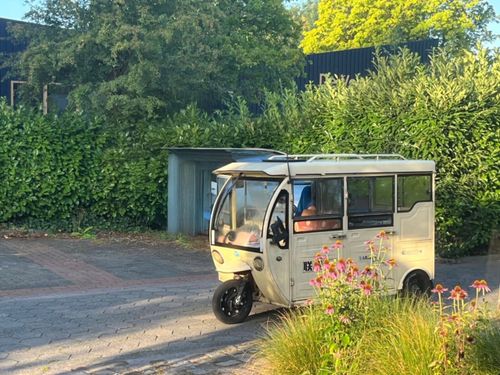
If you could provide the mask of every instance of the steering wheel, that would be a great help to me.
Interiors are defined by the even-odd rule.
[[[277,245],[280,249],[286,249],[288,246],[287,240],[288,238],[288,233],[282,220],[278,217],[276,217],[276,221],[272,224],[271,223],[271,228],[273,235],[273,240],[272,242]]]

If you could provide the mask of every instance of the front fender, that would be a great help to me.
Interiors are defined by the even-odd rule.
[[[212,258],[217,272],[222,273],[242,273],[251,271],[252,269],[249,265],[253,258],[248,255],[247,252],[234,249],[219,247],[213,247],[211,252],[218,252],[222,257],[224,261],[222,264],[216,261],[212,253]]]

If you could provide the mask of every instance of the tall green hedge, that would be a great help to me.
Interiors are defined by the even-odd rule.
[[[212,147],[267,147],[295,153],[316,152],[398,153],[408,158],[433,159],[437,164],[437,212],[438,248],[443,256],[457,256],[470,253],[487,246],[492,229],[499,227],[500,207],[500,142],[500,56],[481,51],[477,54],[465,53],[460,56],[450,56],[443,52],[435,56],[428,66],[421,65],[416,57],[406,52],[397,57],[379,58],[375,72],[365,78],[333,79],[321,86],[308,88],[305,92],[287,91],[268,94],[259,115],[252,115],[242,100],[227,104],[229,109],[209,115],[192,106],[156,123],[109,124],[102,120],[87,118],[79,114],[66,114],[60,117],[44,117],[27,110],[14,110],[0,103],[0,221],[66,229],[91,225],[103,227],[163,227],[166,222],[167,146]]]
[[[146,125],[136,125],[127,130],[107,126],[100,120],[86,118],[78,114],[67,113],[61,116],[41,116],[33,111],[22,109],[14,110],[0,102],[0,203],[0,222],[20,224],[36,227],[71,230],[93,225],[101,227],[133,227],[160,226],[164,224],[166,216],[166,174],[167,152],[163,148],[151,148],[146,138],[151,131]]]

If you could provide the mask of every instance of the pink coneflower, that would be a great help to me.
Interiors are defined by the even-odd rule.
[[[322,259],[324,258],[323,255],[319,252],[315,254],[314,259],[316,261],[324,260]]]
[[[381,230],[376,236],[377,239],[386,239],[388,238],[386,232],[383,230]]]
[[[329,246],[323,246],[322,250],[321,252],[326,255],[329,254],[329,250],[330,251],[328,247]]]
[[[360,282],[360,287],[362,290],[364,294],[364,295],[368,296],[372,294],[373,290],[373,288],[371,284],[363,280],[363,281]]]
[[[433,293],[442,294],[449,290],[446,288],[444,288],[442,284],[436,284],[435,288],[431,290]]]
[[[334,249],[341,249],[343,246],[342,241],[338,240],[332,245],[333,250]]]
[[[434,289],[430,290],[434,293],[438,294],[439,303],[438,303],[440,314],[441,317],[443,315],[443,311],[442,294],[447,291],[448,291],[448,289],[443,287],[443,285],[438,283],[439,284],[436,284]]]
[[[482,291],[483,293],[483,294],[487,292],[491,292],[491,290],[488,286],[487,282],[483,279],[484,280],[475,280],[471,286],[470,286],[478,291]]]
[[[332,315],[334,313],[334,309],[332,305],[328,305],[325,311],[325,314],[330,315]]]
[[[372,274],[372,268],[370,266],[366,266],[361,273],[361,275],[370,277]]]
[[[450,293],[450,297],[447,299],[452,299],[456,301],[464,300],[468,295],[468,293],[459,286],[457,285]]]
[[[332,280],[336,280],[338,277],[338,275],[336,269],[335,264],[330,264],[328,271],[328,277],[332,279]]]
[[[384,262],[389,268],[390,269],[394,268],[397,264],[394,258],[391,258],[389,259]]]
[[[351,269],[350,270],[352,274],[354,277],[358,277],[360,273],[359,270],[358,266],[356,265],[352,265]]]
[[[342,273],[346,270],[346,261],[342,258],[341,257],[338,261],[336,266],[338,271]]]
[[[337,280],[338,278],[338,274],[335,272],[330,272],[329,274],[328,272],[328,277],[332,280]]]
[[[352,283],[352,282],[354,278],[353,274],[351,270],[349,270],[348,272],[347,270],[346,276],[346,280],[348,283]]]
[[[323,263],[323,268],[324,270],[328,270],[330,266],[330,262],[329,259],[325,259]]]
[[[322,282],[323,280],[322,276],[319,276],[314,279],[310,280],[309,283],[310,285],[316,287],[320,287],[322,286]]]
[[[321,269],[321,264],[317,261],[315,261],[313,265],[313,271],[315,272],[319,272]]]

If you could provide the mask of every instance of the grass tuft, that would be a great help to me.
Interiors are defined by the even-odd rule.
[[[434,371],[429,365],[438,359],[440,342],[435,329],[438,321],[438,317],[429,306],[427,301],[423,300],[396,299],[374,301],[373,312],[369,324],[355,348],[350,359],[352,366],[350,373],[355,374],[366,374],[366,369],[370,368],[370,374],[377,375],[390,375],[411,374],[432,375]]]
[[[441,359],[441,340],[436,329],[439,321],[439,316],[425,299],[416,300],[401,298],[374,298],[370,303],[369,321],[355,327],[357,340],[350,348],[342,353],[341,364],[335,369],[321,367],[328,355],[328,345],[323,338],[328,327],[321,325],[326,321],[319,316],[324,312],[311,307],[284,314],[279,322],[269,329],[268,337],[263,342],[261,353],[268,364],[266,374],[301,375],[344,374],[355,375],[397,375],[406,374],[435,375],[437,370],[431,366]],[[499,375],[500,365],[500,320],[486,322],[485,328],[478,331],[472,344],[467,347],[465,359],[460,366],[451,364],[445,374]]]
[[[322,328],[318,326],[316,317],[319,312],[313,308],[305,308],[284,313],[281,317],[280,321],[271,327],[268,332],[268,336],[264,341],[262,348],[263,357],[270,366],[265,370],[267,374],[298,375],[308,375],[317,374],[320,368],[322,353]]]

